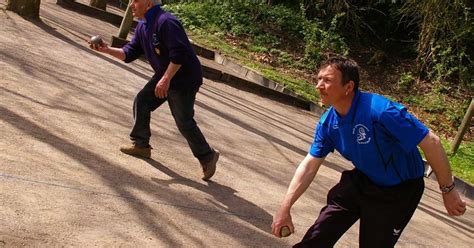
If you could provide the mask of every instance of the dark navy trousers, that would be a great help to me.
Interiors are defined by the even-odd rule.
[[[195,89],[184,89],[180,90],[169,88],[167,98],[159,98],[155,96],[155,88],[159,78],[153,77],[136,96],[134,100],[133,109],[134,124],[130,134],[130,138],[137,146],[148,147],[151,135],[150,126],[151,113],[167,101],[176,124],[181,134],[183,135],[192,151],[193,155],[201,161],[207,161],[212,157],[214,152],[207,142],[194,119],[194,110],[195,98],[199,88]]]
[[[319,216],[316,221],[309,229],[303,238],[302,241],[294,246],[298,248],[305,247],[316,247],[320,248],[333,247],[338,240],[356,221],[360,219],[359,243],[359,247],[368,248],[377,248],[394,247],[402,232],[411,218],[419,203],[424,190],[424,183],[423,178],[414,179],[406,181],[398,185],[390,187],[383,187],[375,185],[367,176],[357,169],[343,172],[339,183],[334,186],[329,192],[327,198],[327,204],[321,211]]]

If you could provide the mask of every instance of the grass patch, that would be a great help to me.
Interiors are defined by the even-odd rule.
[[[263,63],[259,63],[249,56],[249,52],[245,49],[230,44],[222,37],[218,34],[206,34],[199,31],[195,30],[188,32],[190,37],[195,43],[211,49],[217,50],[225,56],[235,60],[247,67],[260,72],[265,77],[282,85],[304,99],[310,101],[315,102],[319,99],[319,95],[316,90],[315,86],[302,79],[296,78],[286,73],[278,71],[276,68]]]
[[[453,174],[459,178],[460,178],[474,186],[474,142],[462,142],[458,150],[455,154],[448,154],[448,156],[451,166]],[[446,151],[450,151],[450,142],[446,141],[447,140],[442,140],[442,144]]]
[[[319,98],[319,94],[318,94],[314,85],[310,84],[303,80],[297,78],[291,77],[292,76],[278,71],[273,68],[263,64],[260,64],[250,61],[244,64],[248,67],[255,69],[261,72],[263,76],[271,80],[282,84],[286,88],[298,95],[309,101],[316,102]]]

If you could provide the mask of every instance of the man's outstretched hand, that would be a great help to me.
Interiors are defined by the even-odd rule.
[[[90,48],[103,53],[107,53],[107,51],[109,48],[108,44],[102,40],[98,41],[96,41],[92,38],[94,38],[93,36],[88,42]]]

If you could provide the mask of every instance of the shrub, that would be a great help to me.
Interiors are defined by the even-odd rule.
[[[400,90],[405,91],[409,91],[414,83],[416,79],[415,78],[410,72],[405,72],[401,74],[400,78],[397,83],[397,88]]]
[[[409,20],[416,23],[419,27],[418,56],[417,61],[419,72],[427,72],[426,76],[430,79],[437,81],[445,81],[452,78],[468,87],[473,87],[474,75],[471,73],[474,66],[472,58],[474,51],[472,47],[474,40],[474,16],[472,10],[469,6],[471,0],[430,0],[424,1],[410,0],[406,0],[400,12],[402,13],[402,20]]]
[[[252,52],[267,52],[273,49],[277,49],[286,52],[277,54],[278,60],[286,66],[307,69],[312,69],[325,58],[326,54],[333,53],[347,55],[349,50],[344,40],[337,32],[338,21],[344,14],[335,15],[327,29],[319,19],[307,19],[303,6],[296,10],[284,5],[269,6],[263,1],[222,1],[218,4],[211,3],[214,1],[184,1],[183,3],[165,5],[168,9],[180,18],[186,28],[196,32],[221,33],[231,37],[242,37],[250,44],[246,45]],[[290,55],[290,50],[292,54],[300,54],[302,59],[298,62],[295,56]],[[294,51],[300,47],[302,51]]]
[[[344,15],[340,14],[334,16],[331,22],[330,27],[326,30],[322,28],[322,23],[317,20],[304,20],[304,27],[303,31],[305,44],[304,56],[304,60],[308,69],[314,68],[318,64],[330,53],[334,53],[343,55],[347,55],[349,51],[348,47],[343,38],[337,32],[337,27],[338,19]],[[302,15],[304,15],[304,11],[305,10],[301,9]]]

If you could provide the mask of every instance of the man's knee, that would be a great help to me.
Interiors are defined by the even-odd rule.
[[[134,99],[134,102],[137,104],[142,104],[146,102],[149,98],[149,94],[145,91],[141,90],[143,91],[138,92]]]
[[[181,132],[184,132],[188,130],[194,129],[196,125],[196,123],[193,118],[182,118],[178,119],[179,118],[175,119],[176,124],[178,128]]]

